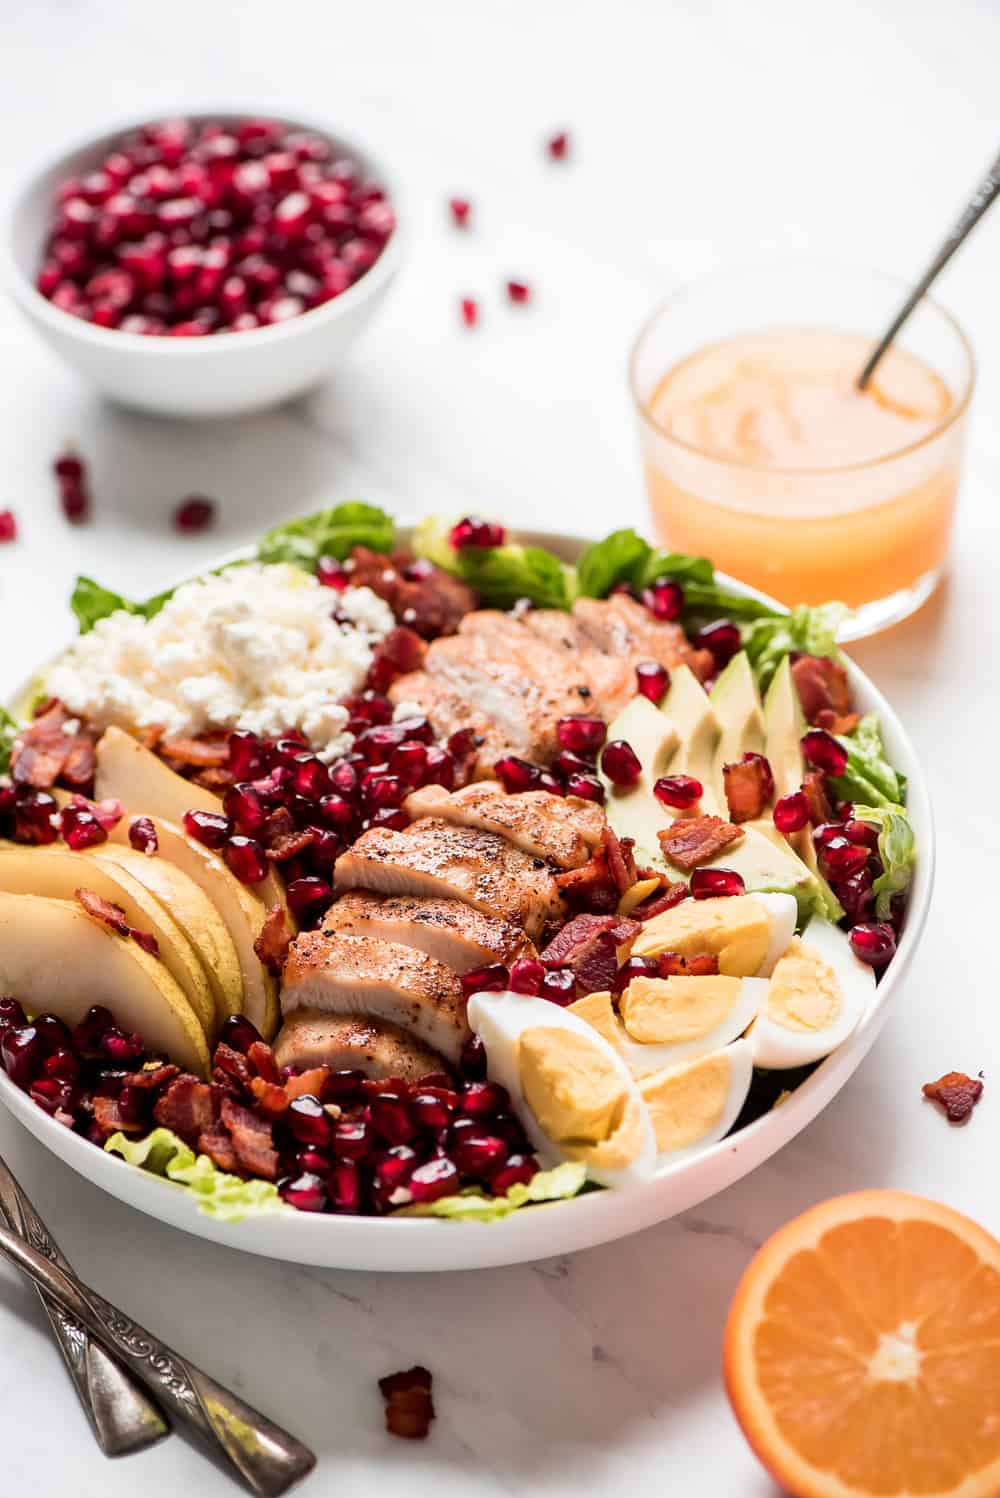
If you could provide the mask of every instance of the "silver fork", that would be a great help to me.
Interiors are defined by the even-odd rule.
[[[39,1295],[78,1396],[101,1450],[110,1457],[132,1454],[148,1447],[169,1434],[170,1426],[138,1383],[92,1338],[80,1321],[36,1284]],[[0,1156],[0,1220],[5,1218],[10,1228],[58,1268],[72,1275],[72,1269]]]

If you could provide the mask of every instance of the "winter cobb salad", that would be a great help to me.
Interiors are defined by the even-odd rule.
[[[81,632],[0,737],[0,1064],[41,1109],[97,1146],[196,1193],[203,1210],[232,1219],[285,1210],[494,1220],[533,1203],[639,1182],[771,1109],[854,1030],[894,952],[916,854],[903,779],[888,763],[875,717],[858,717],[836,644],[841,606],[780,612],[722,586],[707,560],[656,551],[630,530],[587,547],[573,566],[476,518],[424,521],[402,551],[389,515],[353,502],[270,530],[251,556],[141,603],[79,578],[72,600]]]

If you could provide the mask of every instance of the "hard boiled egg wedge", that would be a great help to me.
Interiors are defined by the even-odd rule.
[[[547,1168],[566,1160],[584,1163],[589,1179],[609,1187],[622,1187],[650,1179],[656,1167],[656,1144],[650,1113],[623,1059],[585,1020],[543,999],[503,992],[475,994],[468,1003],[468,1022],[485,1044],[489,1075],[505,1088],[535,1150]]]
[[[635,1077],[692,1060],[734,1042],[751,1026],[766,1001],[769,987],[767,979],[714,976],[697,977],[635,978],[621,996],[617,1014],[609,993],[590,993],[570,1006],[570,1011],[589,1023],[618,1051]]]
[[[777,893],[755,893],[731,897],[685,901],[646,922],[632,949],[633,956],[654,957],[668,951],[685,956],[708,953],[717,957],[720,974],[734,977],[769,977],[778,960],[788,947],[794,934],[797,916],[797,903],[792,895]]]
[[[766,1000],[749,1034],[757,1067],[778,1069],[802,1066],[825,1057],[845,1041],[857,1025],[875,993],[874,971],[856,958],[851,949],[847,934],[826,920],[813,917],[800,940],[795,938],[772,972]]]
[[[642,1079],[638,1088],[652,1120],[661,1166],[702,1150],[722,1139],[735,1124],[749,1091],[754,1065],[752,1046],[747,1040],[740,1040],[696,1059],[653,1073]]]

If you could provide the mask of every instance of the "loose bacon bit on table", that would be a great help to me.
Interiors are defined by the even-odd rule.
[[[803,654],[792,663],[791,670],[805,717],[810,724],[818,723],[818,714],[824,710],[839,716],[849,714],[851,709],[850,691],[846,669],[830,657],[819,657]]]
[[[762,755],[754,754],[743,757],[741,761],[723,765],[724,786],[731,822],[736,824],[755,819],[762,815],[774,792],[774,782],[769,763]]]
[[[678,867],[688,871],[707,863],[720,851],[743,838],[744,834],[739,828],[715,816],[706,815],[697,817],[680,819],[657,833],[664,857]]]
[[[85,790],[91,786],[96,768],[95,737],[58,701],[50,700],[40,706],[33,721],[21,731],[11,755],[11,774],[15,783],[38,789],[49,789],[60,780],[73,789]],[[65,732],[67,724],[75,724],[75,730],[70,733]]]
[[[922,1092],[925,1097],[940,1104],[951,1123],[963,1123],[968,1119],[983,1093],[984,1084],[981,1078],[971,1078],[962,1072],[948,1072],[935,1081],[923,1085]]]
[[[664,952],[658,958],[659,976],[665,978],[676,976],[696,977],[717,975],[719,971],[717,956],[708,953],[694,954],[686,957],[675,952]]]
[[[411,1369],[379,1379],[379,1387],[386,1404],[385,1416],[387,1430],[395,1436],[406,1439],[425,1439],[435,1414],[432,1396],[432,1374],[423,1366],[415,1366]]]
[[[280,976],[287,958],[291,942],[291,936],[284,907],[277,904],[270,908],[254,944],[254,951],[261,963],[275,976]]]
[[[819,826],[830,821],[832,814],[832,807],[826,790],[824,774],[818,770],[810,770],[803,776],[802,791],[808,801],[810,821],[813,826]]]
[[[279,1157],[273,1146],[272,1125],[226,1095],[221,1102],[221,1120],[231,1137],[239,1165],[250,1174],[272,1181],[277,1178]]]
[[[126,939],[131,937],[142,949],[155,958],[159,958],[159,949],[157,940],[153,935],[129,926],[125,911],[119,906],[105,899],[86,887],[80,887],[75,890],[75,897],[86,915],[109,929],[115,934]]]
[[[212,1129],[216,1120],[211,1086],[187,1074],[177,1077],[157,1102],[154,1109],[154,1118],[157,1124],[174,1132],[193,1148],[201,1135]]]

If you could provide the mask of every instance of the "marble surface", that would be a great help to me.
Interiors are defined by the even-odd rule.
[[[321,393],[248,422],[178,427],[103,407],[44,351],[6,305],[0,308],[0,505],[17,509],[24,540],[0,553],[0,690],[70,636],[66,596],[77,569],[144,594],[250,536],[266,521],[357,494],[407,514],[478,507],[519,520],[599,531],[644,513],[623,369],[630,335],[648,306],[671,285],[709,268],[798,253],[915,271],[991,155],[1000,13],[988,0],[953,0],[946,19],[901,0],[843,0],[836,10],[795,0],[499,3],[243,4],[136,6],[113,0],[42,1],[5,10],[0,185],[9,186],[25,160],[115,116],[232,100],[318,112],[381,144],[407,185],[416,226],[410,264],[378,324]],[[601,1494],[669,1488],[695,1498],[765,1498],[774,1492],[729,1416],[718,1371],[721,1330],[734,1284],[756,1245],[787,1218],[823,1196],[870,1185],[894,1185],[945,1199],[1000,1231],[993,1136],[997,993],[991,966],[997,822],[969,798],[1000,736],[994,665],[1000,440],[991,417],[1000,388],[1000,334],[996,319],[998,220],[986,224],[947,277],[944,298],[973,330],[982,366],[955,562],[947,585],[917,619],[854,652],[896,704],[923,754],[939,814],[940,864],[933,921],[895,1013],[870,1059],[818,1122],[760,1171],[696,1211],[622,1243],[524,1268],[422,1279],[313,1271],[246,1258],[151,1223],[77,1179],[3,1116],[0,1146],[84,1277],[316,1446],[321,1465],[302,1493],[374,1494],[401,1480],[412,1494]],[[180,1439],[113,1468],[93,1448],[31,1291],[0,1266],[0,1435],[4,1493],[148,1496],[234,1491]],[[417,1360],[435,1371],[438,1420],[428,1444],[410,1447],[385,1436],[375,1378]],[[49,463],[74,438],[91,463],[97,515],[87,530],[70,531],[57,514]],[[920,1083],[950,1068],[987,1071],[987,1096],[966,1130],[951,1129],[920,1096]],[[192,491],[217,497],[222,521],[214,536],[182,541],[168,529],[170,505]],[[475,199],[476,231],[461,239],[448,229],[443,200],[453,191]],[[573,132],[573,160],[562,170],[545,162],[540,143],[562,124]],[[507,309],[499,291],[506,275],[526,278],[537,292],[531,308]],[[455,308],[463,293],[483,298],[483,327],[463,332]]]

